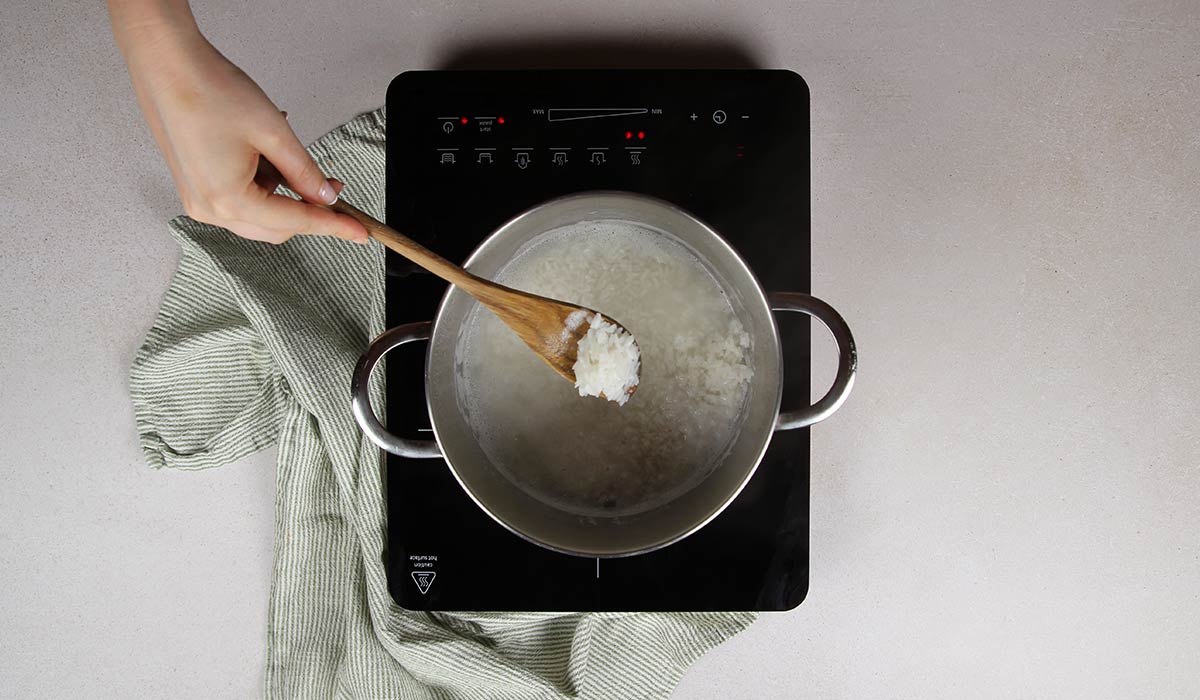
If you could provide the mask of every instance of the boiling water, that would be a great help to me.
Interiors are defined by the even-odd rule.
[[[642,355],[641,383],[625,406],[595,398],[580,397],[572,384],[560,377],[489,311],[477,305],[468,317],[456,352],[461,362],[460,408],[467,415],[481,447],[495,466],[524,491],[569,511],[585,515],[628,515],[655,507],[690,489],[712,471],[737,431],[752,372],[747,363],[751,341],[718,283],[687,248],[664,234],[620,221],[584,222],[548,232],[531,241],[495,277],[497,282],[533,293],[583,305],[615,319],[634,334]]]

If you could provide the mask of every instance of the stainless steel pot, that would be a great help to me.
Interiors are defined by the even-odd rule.
[[[457,399],[462,375],[454,356],[460,330],[476,302],[456,287],[448,290],[432,323],[407,324],[387,331],[374,340],[361,358],[352,378],[352,412],[370,440],[391,453],[412,458],[443,458],[471,499],[500,524],[527,540],[555,551],[591,557],[613,557],[644,553],[673,543],[700,529],[731,503],[750,479],[768,447],[773,431],[801,428],[827,418],[845,401],[853,384],[857,362],[854,340],[843,318],[829,305],[806,294],[784,293],[766,294],[745,262],[713,229],[679,207],[650,197],[622,192],[593,192],[554,199],[522,213],[500,227],[473,252],[464,266],[478,276],[492,277],[531,239],[552,229],[584,221],[621,220],[670,234],[697,255],[723,288],[751,339],[750,360],[754,373],[742,413],[740,431],[716,468],[701,483],[672,501],[637,515],[605,517],[577,515],[545,502],[524,491],[495,468],[477,442]],[[370,373],[385,353],[402,344],[429,339],[425,376],[427,405],[436,441],[413,440],[395,436],[382,426],[370,407],[368,392]],[[797,311],[819,318],[832,333],[840,350],[838,373],[828,393],[812,406],[781,412],[782,360],[779,333],[772,311]]]

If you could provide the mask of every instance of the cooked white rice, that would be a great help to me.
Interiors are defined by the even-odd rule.
[[[535,496],[582,515],[627,515],[654,507],[693,487],[709,473],[736,433],[753,370],[747,364],[751,341],[716,281],[690,251],[666,235],[623,222],[597,220],[547,232],[525,247],[495,278],[503,284],[601,311],[630,330],[640,349],[640,384],[626,405],[584,399],[492,314],[478,306],[467,319],[457,352],[461,360],[460,395],[483,451],[510,480]]]
[[[632,389],[637,386],[639,379],[640,352],[634,338],[629,332],[596,313],[590,320],[587,332],[578,342],[577,360],[573,367],[576,378],[575,385],[580,395],[603,397],[622,406],[628,401]],[[577,311],[569,315],[566,326],[570,331],[581,325],[576,316],[581,312]]]

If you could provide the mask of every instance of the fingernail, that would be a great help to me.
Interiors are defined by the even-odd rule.
[[[327,180],[319,187],[318,196],[328,205],[333,205],[337,200],[338,196],[332,185]]]

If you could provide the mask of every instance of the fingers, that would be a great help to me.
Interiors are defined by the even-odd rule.
[[[260,187],[268,193],[274,193],[278,187],[284,183],[284,178],[277,168],[264,158],[259,157],[259,161],[257,171],[254,177],[254,182]],[[336,187],[334,191],[338,191]]]
[[[257,137],[254,146],[275,166],[291,188],[301,196],[313,202],[331,204],[336,201],[337,195],[332,185],[325,177],[299,141],[281,113],[274,116]]]
[[[288,125],[286,112],[280,112],[255,144],[262,155],[255,180],[269,196],[281,184],[285,184],[302,197],[312,202],[333,204],[345,185],[337,181],[325,177]],[[322,227],[297,229],[302,233],[325,234],[363,243],[369,239],[365,228],[351,217],[322,210],[309,212],[309,225]],[[272,206],[278,212],[296,207]],[[273,224],[266,224],[271,228],[279,228]]]
[[[242,144],[258,162],[248,179],[240,182],[217,179],[217,183],[202,180],[189,190],[191,196],[182,193],[186,209],[193,218],[225,227],[237,235],[253,240],[282,243],[298,233],[327,235],[362,243],[369,240],[366,229],[352,217],[332,212],[323,204],[335,202],[344,185],[324,176],[287,125],[286,115],[272,110],[264,122],[247,130]],[[286,184],[307,201],[300,201],[274,193],[281,184]]]
[[[233,222],[225,227],[238,236],[251,240],[267,242],[274,244],[278,244],[288,241],[294,234],[294,233],[270,229],[246,222]]]
[[[300,232],[307,234],[329,235],[360,243],[366,243],[368,239],[367,231],[357,221],[320,206],[279,195],[264,192],[262,196],[247,204],[237,218],[242,221],[253,221],[255,226],[274,231]]]
[[[369,233],[361,222],[347,215],[338,214],[339,219],[343,222],[343,226],[348,224],[354,231],[354,235],[350,240],[362,244],[368,243],[370,238]],[[340,197],[346,185],[337,179],[331,178],[330,181],[334,188],[336,196]]]
[[[297,233],[327,233],[329,229],[323,227],[311,218],[297,218],[294,213],[289,213],[280,218],[280,209],[267,199],[268,206],[247,205],[244,200],[237,209],[239,220],[226,222],[225,227],[238,235],[249,239],[274,243],[284,243]],[[276,188],[283,182],[282,176],[274,166],[264,159],[260,159],[259,167],[254,179],[255,184],[262,188],[263,196],[271,197]],[[336,214],[340,232],[331,234],[344,239],[365,243],[367,238],[358,221]],[[335,193],[339,196],[346,185],[335,179],[329,179]],[[321,221],[330,212],[319,207],[313,207],[319,211],[314,215]],[[300,231],[290,228],[297,221],[303,221],[309,227]],[[314,206],[306,203],[296,203],[308,207]],[[352,226],[346,229],[347,219]],[[250,194],[251,199],[259,195]]]
[[[269,228],[253,223],[242,221],[230,222],[226,227],[238,236],[252,240],[278,244],[285,242],[295,236],[296,232]],[[339,181],[332,180],[335,191],[339,194],[345,185]]]

